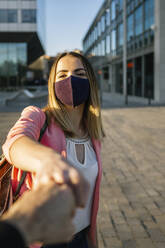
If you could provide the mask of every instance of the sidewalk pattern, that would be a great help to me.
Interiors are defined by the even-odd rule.
[[[145,107],[147,108],[111,109],[107,109],[102,111],[106,136],[102,148],[103,174],[101,192],[100,207],[98,221],[98,232],[99,248],[165,248],[165,151],[165,107]],[[0,145],[4,142],[6,133],[19,116],[19,113],[0,113]]]
[[[165,108],[133,108],[129,109],[103,110],[104,126],[107,136],[104,142],[102,152],[102,157],[104,170],[102,182],[100,209],[98,221],[99,248],[165,248],[165,151]]]

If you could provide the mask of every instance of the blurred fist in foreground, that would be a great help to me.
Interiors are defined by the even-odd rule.
[[[70,241],[74,233],[74,227],[72,223],[72,219],[74,215],[76,206],[74,197],[72,191],[68,186],[64,184],[60,186],[51,181],[46,185],[41,185],[31,192],[25,192],[23,196],[11,207],[7,213],[3,215],[2,220],[6,221],[16,227],[20,232],[23,236],[27,244],[28,245],[37,242],[48,244],[64,243]]]

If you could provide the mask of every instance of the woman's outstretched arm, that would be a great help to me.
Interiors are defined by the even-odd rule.
[[[41,129],[45,121],[45,114],[38,108],[31,106],[23,110],[20,119],[16,123],[9,133],[6,141],[3,147],[4,153],[7,158],[14,166],[23,170],[32,172],[36,174],[36,182],[46,183],[52,180],[59,184],[63,184],[67,183],[73,190],[76,200],[77,206],[84,206],[87,198],[88,190],[88,184],[81,174],[75,169],[59,154],[51,148],[41,144],[37,141],[39,137]]]

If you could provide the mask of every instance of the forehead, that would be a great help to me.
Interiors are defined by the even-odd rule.
[[[66,55],[66,56],[61,58],[58,62],[57,64],[57,68],[56,71],[58,72],[60,70],[75,70],[77,68],[84,68],[84,67],[80,59],[76,57],[70,55]]]

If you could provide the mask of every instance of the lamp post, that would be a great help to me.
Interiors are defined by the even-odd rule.
[[[123,21],[124,35],[123,52],[123,88],[124,92],[125,104],[128,104],[128,100],[127,87],[127,16],[126,11],[127,13],[126,8],[127,8],[126,5],[126,0],[123,0]]]

